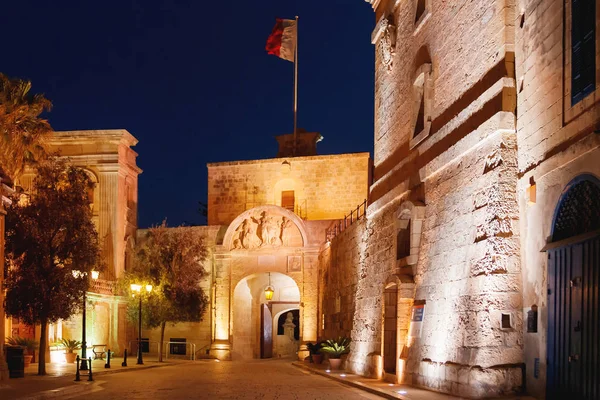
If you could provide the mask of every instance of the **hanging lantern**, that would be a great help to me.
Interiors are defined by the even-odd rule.
[[[273,300],[272,299],[274,294],[274,289],[270,281],[270,272],[269,275],[269,285],[265,288],[264,293],[265,291],[265,297],[267,301]]]

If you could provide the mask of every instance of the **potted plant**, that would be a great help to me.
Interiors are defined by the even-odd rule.
[[[312,362],[316,364],[321,364],[323,359],[323,356],[320,351],[322,346],[323,342],[318,342],[314,344],[310,342],[306,344],[309,351],[311,359],[311,363]]]
[[[81,342],[77,340],[72,340],[64,338],[62,338],[60,342],[60,343],[65,349],[65,356],[66,362],[70,364],[75,362],[77,356],[75,352],[77,350],[81,347]]]
[[[331,369],[339,369],[341,362],[341,355],[348,353],[350,349],[349,345],[351,340],[348,338],[339,336],[338,339],[330,339],[325,342],[322,346],[320,350],[328,354],[328,357]]]
[[[18,336],[7,338],[8,345],[18,347],[24,347],[24,359],[25,367],[28,367],[30,365],[35,351],[38,347],[38,343],[35,339],[29,338],[25,338]]]

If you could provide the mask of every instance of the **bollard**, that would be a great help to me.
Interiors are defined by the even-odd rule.
[[[127,367],[127,349],[125,349],[124,352],[124,359],[121,365],[123,366],[121,367]]]
[[[110,349],[108,349],[107,354],[107,362],[106,362],[104,367],[106,368],[110,368],[111,367],[110,365],[111,357],[111,353]]]
[[[80,359],[79,355],[77,355],[76,362],[76,374],[75,381],[80,381]]]
[[[92,361],[91,357],[87,360],[89,360],[89,368],[88,377],[88,381],[93,381],[92,370]]]

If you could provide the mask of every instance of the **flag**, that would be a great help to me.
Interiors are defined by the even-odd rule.
[[[295,50],[297,42],[297,25],[295,20],[281,19],[278,18],[270,36],[267,41],[266,48],[267,53],[289,61],[294,63],[295,54]]]

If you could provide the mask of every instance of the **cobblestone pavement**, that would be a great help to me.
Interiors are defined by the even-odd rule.
[[[291,365],[291,360],[258,360],[245,362],[230,362],[198,361],[194,363],[98,377],[93,392],[70,397],[71,399],[90,400],[123,399],[227,399],[275,399],[279,400],[296,399],[325,399],[329,400],[370,399],[382,399],[379,397],[347,386],[323,377],[312,374]]]

